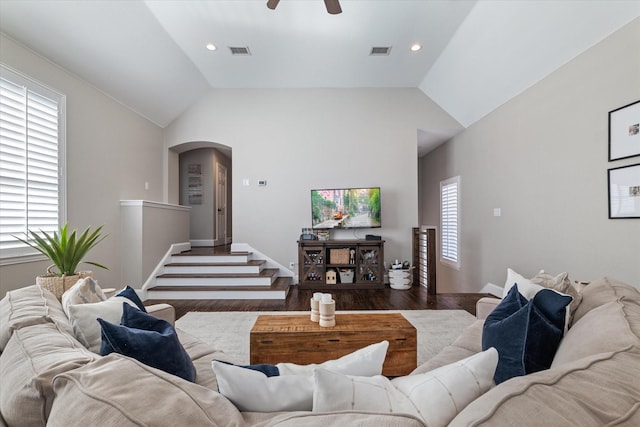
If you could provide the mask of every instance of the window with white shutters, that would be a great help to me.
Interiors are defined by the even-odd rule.
[[[1,65],[0,70],[0,260],[5,264],[35,253],[32,249],[15,239],[13,235],[24,237],[27,230],[41,230],[49,232],[56,230],[64,217],[64,181],[63,177],[64,131],[64,96],[40,84]]]
[[[441,206],[441,250],[440,259],[443,264],[449,265],[455,268],[459,268],[460,264],[459,255],[459,236],[460,200],[459,196],[460,192],[460,177],[458,176],[440,182]]]

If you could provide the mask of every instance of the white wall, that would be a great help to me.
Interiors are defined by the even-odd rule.
[[[233,242],[247,243],[285,265],[297,259],[297,240],[302,228],[311,226],[310,189],[355,186],[381,186],[383,229],[361,230],[355,236],[363,238],[366,233],[381,234],[386,241],[385,258],[411,259],[411,227],[418,225],[417,186],[417,128],[437,130],[459,128],[459,124],[417,89],[294,89],[286,90],[231,89],[212,91],[165,129],[165,147],[169,148],[194,141],[208,141],[229,146],[233,151],[233,169],[231,181],[233,192]],[[168,152],[165,173],[168,184],[176,179],[176,156]],[[178,193],[168,185],[167,202],[178,203]],[[354,238],[353,231],[343,231],[336,234],[337,238]],[[268,186],[256,186],[259,179],[267,180]],[[250,186],[242,186],[242,179],[249,179]]]
[[[190,207],[138,200],[121,201],[122,234],[123,238],[120,253],[122,276],[122,284],[128,284],[135,288],[141,288],[167,252],[173,243],[189,242]]]
[[[503,285],[508,266],[530,277],[542,269],[555,274],[566,270],[572,280],[594,280],[607,274],[640,287],[640,219],[609,220],[607,206],[607,168],[640,163],[640,157],[608,163],[608,111],[612,110],[640,99],[640,18],[626,26],[501,107],[422,159],[420,163],[421,223],[439,224],[439,181],[457,175],[461,176],[462,201],[461,240],[461,267],[459,271],[437,264],[437,292],[477,292],[488,282]],[[502,209],[502,217],[493,217],[493,208]]]
[[[158,127],[81,80],[0,34],[0,61],[12,68],[29,76],[67,96],[67,214],[70,227],[79,229],[104,224],[104,231],[110,235],[88,254],[87,260],[93,260],[108,266],[110,270],[94,269],[94,276],[106,287],[116,287],[121,285],[120,246],[120,199],[162,200],[163,195],[163,169],[162,130]],[[8,290],[35,283],[35,276],[44,273],[48,263],[44,262],[17,264],[0,267],[0,296]],[[149,190],[145,190],[144,182],[149,182]]]

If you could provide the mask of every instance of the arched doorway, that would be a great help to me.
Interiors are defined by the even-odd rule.
[[[170,148],[178,154],[178,194],[179,204],[191,207],[190,220],[190,239],[192,246],[218,246],[230,244],[232,240],[232,197],[231,188],[228,184],[232,169],[232,148],[220,144],[208,142],[191,142]]]

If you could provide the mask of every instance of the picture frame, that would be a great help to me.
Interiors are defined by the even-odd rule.
[[[619,219],[640,218],[640,163],[608,169],[608,193],[609,219]]]
[[[640,100],[611,111],[608,114],[609,161],[618,160],[638,156],[640,155]]]

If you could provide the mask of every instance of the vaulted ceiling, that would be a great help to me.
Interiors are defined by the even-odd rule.
[[[267,9],[265,0],[0,0],[0,29],[4,34],[79,76],[163,128],[212,88],[352,88],[417,87],[466,127],[476,121],[635,18],[640,17],[640,0],[554,0],[341,0],[342,14],[328,15],[322,0],[281,0],[276,10]],[[421,131],[422,145],[446,136]],[[389,47],[388,55],[370,55],[373,47]],[[248,48],[249,55],[233,55],[230,47]],[[414,53],[409,47],[416,43],[423,47]],[[207,44],[216,45],[216,50],[206,49]]]

